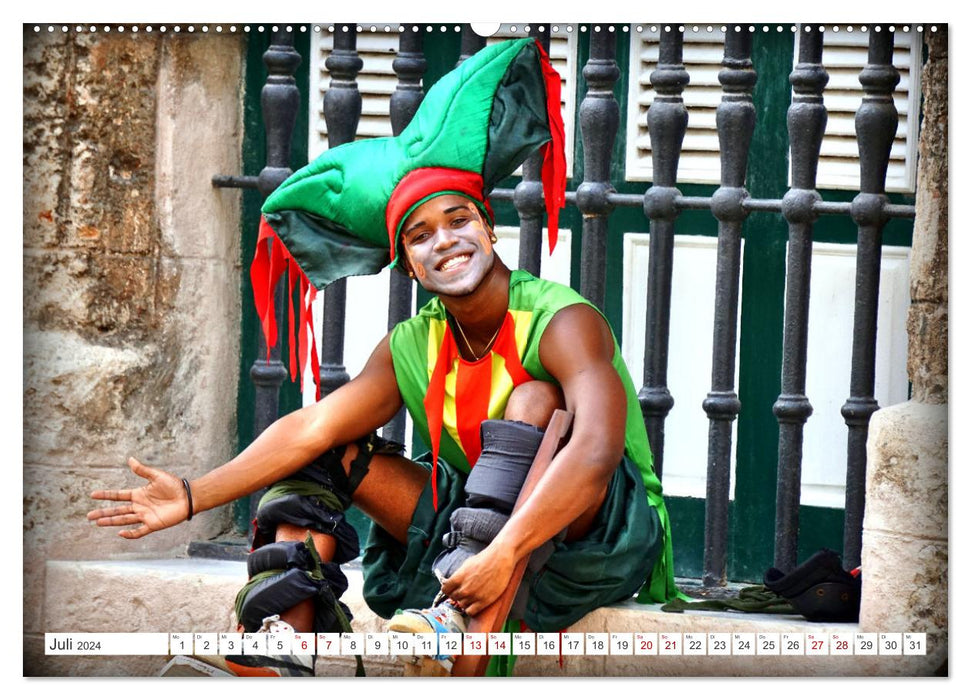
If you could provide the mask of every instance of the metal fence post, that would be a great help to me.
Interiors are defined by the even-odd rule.
[[[656,95],[648,111],[648,130],[650,134],[653,182],[644,197],[644,211],[650,222],[650,246],[645,334],[644,385],[638,396],[654,459],[654,470],[660,479],[663,472],[664,422],[675,402],[667,386],[667,377],[675,221],[680,210],[676,200],[681,194],[676,186],[678,165],[689,118],[682,95],[684,88],[689,82],[689,76],[683,64],[683,31],[666,31],[661,34],[657,67],[650,76]]]
[[[743,204],[749,195],[744,186],[749,150],[756,118],[752,95],[756,77],[751,58],[752,36],[743,28],[736,27],[726,35],[723,67],[718,76],[723,88],[723,98],[716,111],[716,123],[720,145],[721,185],[712,196],[711,209],[719,224],[712,368],[712,388],[702,405],[710,420],[706,503],[704,569],[703,582],[705,586],[725,585],[728,530],[728,512],[732,447],[732,424],[741,408],[735,389],[735,354],[737,334],[741,236],[742,225],[748,213]]]
[[[390,112],[393,134],[398,135],[410,122],[423,99],[422,78],[427,68],[427,62],[423,53],[423,35],[419,32],[404,31],[400,34],[398,54],[391,65],[399,79],[390,101]],[[412,315],[413,282],[399,267],[390,272],[389,286],[388,331]],[[405,443],[406,415],[403,406],[383,430],[383,437],[401,443]]]
[[[324,63],[331,75],[330,87],[324,94],[324,112],[328,133],[328,144],[330,148],[352,141],[356,134],[361,112],[362,100],[355,77],[364,65],[356,50],[356,26],[352,24],[335,27],[333,38],[333,50]],[[328,286],[324,291],[324,306],[320,378],[321,395],[327,395],[349,380],[343,361],[346,302],[346,280],[341,279]]]
[[[261,92],[261,105],[266,137],[266,165],[256,179],[256,185],[264,200],[293,172],[290,168],[291,146],[292,136],[300,103],[300,95],[294,76],[302,60],[294,45],[293,33],[281,29],[272,33],[270,45],[262,57],[268,71],[266,83]],[[288,373],[281,362],[282,332],[266,357],[266,342],[260,330],[257,357],[249,372],[254,386],[254,437],[260,434],[279,417],[279,390]],[[278,284],[275,294],[276,323],[278,328],[284,328],[285,285]],[[253,517],[263,490],[249,496],[249,512]]]
[[[856,115],[855,124],[860,153],[861,191],[852,201],[851,216],[858,225],[857,265],[850,395],[841,410],[848,428],[848,446],[843,557],[844,565],[849,568],[860,564],[865,494],[866,442],[870,417],[879,407],[874,397],[877,312],[881,258],[882,232],[888,218],[885,185],[891,147],[898,125],[898,114],[893,101],[893,91],[901,78],[893,63],[893,35],[887,27],[873,26],[870,30],[868,63],[859,76],[865,95]]]
[[[619,125],[619,106],[613,94],[613,88],[620,74],[616,59],[616,33],[608,31],[607,25],[592,26],[590,41],[590,56],[582,71],[589,88],[581,103],[580,120],[584,161],[584,180],[577,190],[577,205],[583,215],[580,294],[603,310],[605,297],[606,245],[608,217],[614,206],[607,197],[614,190],[609,181],[611,153]]]
[[[823,90],[829,78],[822,65],[823,35],[814,25],[800,34],[798,63],[789,77],[795,94],[787,114],[791,158],[792,186],[783,198],[782,212],[789,225],[789,231],[781,393],[773,408],[780,425],[776,509],[774,565],[785,572],[797,565],[798,532],[803,436],[804,425],[812,412],[812,407],[805,393],[813,229],[817,216],[813,207],[821,198],[815,188],[817,167],[828,114],[823,103]]]

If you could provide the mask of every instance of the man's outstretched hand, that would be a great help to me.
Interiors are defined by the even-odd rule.
[[[133,473],[149,481],[146,485],[133,490],[100,490],[90,493],[93,499],[126,502],[121,505],[93,510],[86,515],[100,527],[113,526],[140,525],[136,528],[119,531],[120,536],[129,539],[136,539],[152,532],[176,525],[189,517],[188,500],[181,480],[163,471],[146,466],[133,458],[129,458],[128,463]]]

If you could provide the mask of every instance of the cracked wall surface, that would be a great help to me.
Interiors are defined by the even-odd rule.
[[[182,37],[141,34],[34,33],[25,27],[23,54],[24,97],[23,266],[24,633],[34,642],[43,632],[44,570],[46,561],[167,556],[184,553],[187,541],[214,536],[229,526],[228,508],[204,514],[189,524],[133,542],[87,523],[84,515],[96,505],[87,495],[97,488],[128,488],[139,482],[126,465],[128,455],[180,475],[195,477],[232,457],[236,440],[236,393],[240,318],[239,191],[212,188],[212,175],[241,171],[243,38],[225,36]]]

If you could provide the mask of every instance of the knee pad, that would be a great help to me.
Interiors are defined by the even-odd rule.
[[[260,500],[255,521],[254,548],[274,541],[277,524],[286,523],[309,528],[335,537],[337,544],[334,560],[338,564],[353,560],[359,553],[359,542],[357,534],[344,518],[343,512],[351,504],[353,493],[368,472],[371,459],[376,454],[398,454],[405,448],[398,443],[385,440],[373,433],[357,441],[358,452],[350,466],[350,475],[346,474],[342,462],[347,446],[342,446],[326,452],[289,478],[272,485]]]
[[[359,539],[355,530],[347,521],[342,511],[333,508],[334,503],[329,492],[320,490],[304,482],[288,480],[274,485],[261,499],[257,511],[254,547],[259,550],[274,540],[277,526],[284,523],[311,529],[334,537],[337,546],[332,560],[339,565],[357,557],[359,553]]]
[[[481,435],[482,451],[466,482],[467,505],[471,507],[491,508],[505,513],[511,512],[544,435],[543,431],[531,425],[515,421],[488,420],[481,423]]]
[[[350,610],[338,600],[347,588],[347,580],[337,564],[320,561],[313,547],[312,538],[304,542],[290,541],[266,545],[252,552],[248,560],[250,579],[236,596],[236,617],[247,632],[254,632],[260,628],[265,617],[281,613],[308,599],[313,599],[315,603],[314,632],[350,631]]]
[[[333,508],[344,512],[351,504],[353,493],[368,472],[371,459],[375,454],[401,454],[404,450],[404,445],[382,438],[374,432],[354,442],[358,449],[358,453],[352,461],[347,475],[342,463],[346,450],[346,446],[341,446],[324,453],[292,476],[288,480],[304,481],[321,486],[336,499]]]

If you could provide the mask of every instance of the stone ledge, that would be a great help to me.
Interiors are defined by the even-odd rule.
[[[246,578],[245,563],[200,559],[109,561],[51,561],[47,563],[43,618],[45,631],[97,632],[120,631],[157,632],[213,632],[235,629],[232,611],[235,594]],[[937,669],[929,668],[932,653],[925,657],[759,656],[599,656],[563,657],[562,666],[557,657],[520,657],[516,666],[516,676],[570,677],[639,676],[929,676]],[[630,602],[594,611],[569,629],[578,632],[849,632],[859,631],[857,624],[813,624],[795,616],[764,615],[710,612],[664,613],[656,606],[645,606]],[[165,664],[165,657],[45,657],[42,635],[29,635],[24,638],[25,674],[58,676],[153,675]],[[345,567],[350,586],[344,598],[355,617],[356,631],[384,631],[385,621],[369,610],[361,597],[362,573],[355,564]],[[318,657],[318,676],[351,676],[355,672],[352,657]],[[401,676],[402,665],[378,658],[364,659],[369,676]]]

